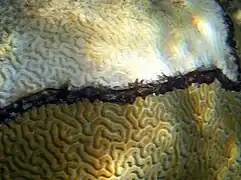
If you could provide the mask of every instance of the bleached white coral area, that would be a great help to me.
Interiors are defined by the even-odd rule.
[[[234,62],[234,58],[231,54],[232,49],[226,44],[227,34],[227,26],[224,21],[220,7],[214,0],[178,0],[146,1],[142,0],[126,1],[122,0],[109,2],[105,0],[61,0],[0,0],[0,102],[0,106],[5,106],[18,98],[49,87],[58,87],[69,80],[70,87],[83,87],[89,85],[100,85],[123,88],[137,79],[147,81],[156,80],[158,75],[174,75],[180,72],[185,73],[203,67],[207,69],[218,67],[233,81],[237,81],[237,68]]]

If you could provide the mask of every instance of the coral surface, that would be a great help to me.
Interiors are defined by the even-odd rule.
[[[67,81],[71,82],[70,87],[81,87],[94,84],[100,84],[113,87],[117,86],[121,87],[126,86],[137,79],[147,81],[154,80],[163,75],[173,75],[179,72],[183,74],[198,68],[208,69],[218,67],[233,81],[237,81],[237,69],[231,47],[226,43],[229,27],[223,16],[223,12],[218,4],[213,0],[182,0],[174,1],[170,0],[158,1],[137,0],[131,1],[114,1],[98,0],[94,1],[84,0],[62,0],[60,4],[58,0],[0,0],[0,38],[0,108],[21,97],[49,87],[58,87]]]
[[[71,105],[47,105],[30,111],[7,126],[6,124],[0,128],[0,179],[103,179],[154,179],[181,180],[186,179],[205,180],[222,179],[239,180],[241,176],[240,159],[240,133],[238,129],[241,118],[241,94],[236,92],[227,92],[220,88],[220,84],[216,81],[210,85],[203,84],[197,89],[195,83],[186,90],[179,90],[158,96],[150,95],[144,100],[138,97],[133,104],[120,105],[98,101],[91,103],[87,100]]]
[[[25,179],[33,180],[50,179],[117,180],[141,179],[154,180],[241,180],[241,92],[225,91],[217,80],[211,84],[193,84],[185,90],[175,90],[162,95],[150,95],[145,99],[138,97],[133,104],[121,104],[98,101],[92,103],[87,99],[75,104],[64,105],[49,104],[30,110],[9,124],[0,125],[0,180]],[[88,80],[88,78],[81,80],[76,67],[82,67],[78,63],[84,63],[83,59],[77,63],[78,58],[75,53],[82,55],[80,50],[84,50],[86,55],[94,60],[103,60],[98,57],[104,55],[96,53],[101,49],[95,49],[100,42],[89,38],[86,42],[86,49],[81,48],[82,42],[77,41],[70,35],[76,35],[76,27],[82,18],[81,32],[84,37],[88,37],[90,33],[100,33],[90,28],[100,28],[98,23],[89,25],[89,18],[79,16],[90,12],[80,13],[82,9],[93,10],[85,4],[81,9],[78,3],[84,1],[73,1],[73,7],[66,1],[32,0],[0,0],[0,25],[0,67],[2,75],[0,81],[0,104],[4,105],[18,97],[37,91],[50,85],[57,86],[67,79],[64,77],[71,77],[73,85]],[[237,13],[230,12],[235,23],[236,40],[240,49],[241,37],[241,30]],[[121,1],[112,1],[104,10],[118,15],[122,9],[113,9],[117,4],[121,4]],[[131,17],[129,6],[125,6],[124,16]],[[77,49],[68,49],[70,43],[76,44]],[[101,67],[102,61],[96,61],[95,66]],[[93,38],[100,40],[99,34],[94,34]],[[118,44],[112,36],[112,44]],[[139,4],[138,8],[143,10],[143,4]],[[139,36],[143,31],[134,31]],[[140,28],[149,26],[144,23]],[[94,2],[104,2],[104,0],[91,1]],[[108,79],[100,83],[108,83]],[[91,66],[93,62],[87,59]],[[10,9],[10,2],[14,2]],[[108,33],[108,29],[102,33]],[[75,12],[72,8],[77,8]]]

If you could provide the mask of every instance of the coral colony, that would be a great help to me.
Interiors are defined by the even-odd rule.
[[[3,120],[12,119],[17,115],[24,112],[33,107],[38,107],[44,104],[53,103],[73,103],[85,98],[93,101],[98,100],[122,103],[132,103],[137,96],[145,97],[151,94],[162,94],[175,89],[182,89],[193,83],[199,84],[204,83],[208,84],[217,79],[221,82],[223,89],[240,91],[239,78],[239,69],[238,58],[236,54],[231,21],[218,3],[212,0],[193,0],[135,1],[129,2],[121,1],[109,3],[102,1],[95,2],[85,1],[70,2],[66,0],[60,3],[54,0],[38,2],[18,1],[13,4],[6,2],[1,8],[1,18],[0,23],[2,34],[0,43],[1,65],[0,113]]]
[[[241,179],[241,148],[240,131],[241,115],[240,70],[235,43],[232,22],[219,4],[212,0],[62,0],[0,0],[0,180],[17,179],[35,179],[128,180],[184,180],[188,179],[201,180],[228,179],[232,180]]]

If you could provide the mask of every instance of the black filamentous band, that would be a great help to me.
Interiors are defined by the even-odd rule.
[[[241,84],[232,82],[227,78],[223,74],[218,68],[214,70],[204,71],[195,70],[197,71],[190,72],[185,75],[179,75],[174,77],[170,77],[166,76],[166,83],[162,80],[151,83],[146,83],[138,82],[130,84],[128,88],[121,90],[115,90],[110,88],[104,87],[87,87],[79,89],[68,90],[68,84],[57,89],[49,88],[26,97],[18,100],[4,108],[0,109],[0,123],[8,123],[15,119],[16,117],[21,115],[25,112],[33,108],[37,108],[43,105],[50,104],[71,104],[79,102],[84,99],[87,99],[92,102],[96,100],[107,102],[111,102],[120,104],[124,104],[133,103],[136,99],[138,97],[146,98],[149,95],[153,94],[157,95],[172,91],[176,89],[184,89],[193,83],[197,83],[197,88],[201,83],[211,84],[216,78],[221,83],[222,87],[227,90],[237,91],[240,92]]]
[[[172,77],[164,76],[165,82],[163,82],[163,78],[159,78],[161,80],[150,83],[146,83],[138,82],[131,84],[125,89],[119,90],[113,89],[106,87],[87,87],[79,89],[68,90],[68,84],[63,86],[58,89],[49,88],[44,90],[20,99],[9,105],[3,108],[0,108],[0,124],[7,124],[25,112],[33,108],[37,108],[43,105],[50,104],[72,104],[80,101],[84,99],[87,99],[92,102],[98,100],[105,102],[112,102],[116,103],[121,104],[133,103],[138,96],[144,98],[151,94],[164,94],[168,92],[172,91],[176,89],[184,89],[193,83],[197,83],[197,87],[198,86],[203,83],[210,84],[216,79],[221,83],[222,88],[232,91],[240,92],[241,85],[240,80],[241,69],[240,66],[240,61],[237,55],[236,47],[236,43],[234,39],[234,26],[231,19],[224,9],[221,3],[216,0],[218,4],[220,4],[223,10],[223,17],[227,26],[228,33],[228,37],[226,41],[227,45],[232,48],[232,54],[236,59],[236,64],[238,68],[238,81],[234,82],[230,81],[222,72],[220,69],[216,69],[205,71],[197,70],[188,73],[184,75],[179,75]]]

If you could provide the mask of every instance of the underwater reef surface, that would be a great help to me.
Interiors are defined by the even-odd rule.
[[[59,1],[0,0],[1,30],[0,53],[2,78],[0,92],[1,109],[0,116],[0,140],[0,179],[145,179],[184,179],[207,180],[220,179],[241,180],[241,100],[240,85],[237,81],[239,71],[237,62],[241,44],[238,10],[232,8],[238,6],[239,1],[232,1],[231,5],[225,1],[220,1],[231,17],[234,23],[235,33],[229,37],[230,26],[219,6],[213,1],[177,1],[115,1],[109,2],[102,0],[83,3],[87,1],[63,1],[60,5]],[[166,23],[158,23],[159,14],[167,16]],[[87,72],[91,70],[90,76],[80,76]],[[102,12],[101,16],[97,15],[92,12]],[[168,34],[170,29],[174,30],[174,34]],[[165,55],[165,60],[160,58],[160,54]],[[206,17],[201,10],[210,14]],[[163,74],[158,71],[164,66]],[[166,46],[166,52],[159,53]],[[145,80],[157,80],[153,83]],[[121,21],[115,21],[119,16]],[[143,36],[147,39],[137,39]],[[103,21],[103,17],[110,20]],[[166,7],[161,10],[157,7]],[[170,17],[174,18],[169,23]],[[157,36],[160,31],[162,36]],[[112,35],[109,40],[107,35]],[[197,16],[191,16],[193,12]],[[236,39],[236,45],[232,38]],[[145,81],[141,83],[137,79]]]
[[[239,82],[239,68],[237,62],[237,54],[235,50],[235,43],[232,39],[232,25],[222,8],[213,0],[184,0],[174,1],[170,0],[156,1],[137,0],[131,1],[113,1],[109,2],[105,0],[92,1],[84,0],[64,0],[60,2],[56,0],[1,0],[1,10],[0,29],[1,33],[0,52],[0,83],[0,107],[3,108],[17,100],[47,88],[59,88],[68,81],[69,88],[83,88],[89,86],[104,86],[116,89],[127,89],[129,83],[134,83],[137,79],[145,83],[154,82],[158,80],[167,81],[166,76],[176,76],[185,74],[198,69],[203,71],[208,70],[219,69],[231,82]]]
[[[157,179],[178,180],[186,179],[205,180],[222,179],[239,180],[241,176],[240,129],[237,129],[241,119],[241,93],[235,92],[228,92],[221,88],[220,83],[216,81],[209,85],[203,83],[198,89],[195,84],[184,90],[177,90],[161,95],[149,95],[145,100],[139,97],[133,104],[120,104],[97,101],[92,103],[86,100],[70,105],[59,105],[49,104],[36,109],[32,109],[16,120],[8,125],[0,126],[0,179],[103,179]]]

